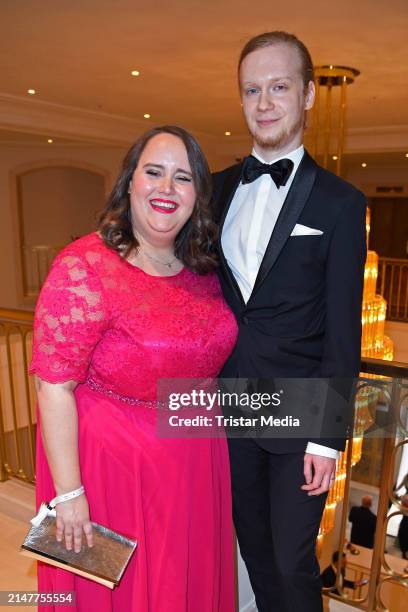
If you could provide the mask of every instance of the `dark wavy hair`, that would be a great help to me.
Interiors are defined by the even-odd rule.
[[[103,211],[99,219],[98,230],[106,246],[120,253],[123,257],[127,257],[133,249],[137,249],[139,244],[133,233],[130,212],[129,185],[142,153],[146,145],[154,136],[164,133],[176,136],[184,143],[191,169],[196,195],[196,199],[191,217],[187,221],[175,238],[175,254],[187,268],[199,274],[205,274],[215,269],[217,265],[217,258],[215,254],[215,243],[217,236],[217,228],[212,219],[210,204],[212,189],[212,181],[208,164],[199,144],[192,135],[182,128],[168,125],[154,128],[142,134],[125,156],[121,172],[114,186]]]

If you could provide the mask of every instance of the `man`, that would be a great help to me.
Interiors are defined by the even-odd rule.
[[[361,309],[365,253],[365,198],[355,188],[318,166],[302,148],[306,112],[314,103],[313,63],[306,48],[294,35],[273,31],[250,39],[241,53],[238,72],[243,112],[253,140],[252,157],[215,175],[215,204],[219,213],[220,235],[220,278],[225,297],[237,317],[239,334],[236,346],[222,373],[225,378],[322,377],[350,377],[358,375],[360,362]],[[267,439],[261,438],[229,439],[232,479],[234,520],[242,555],[248,570],[259,612],[317,612],[322,609],[320,571],[315,555],[315,542],[328,489],[334,479],[336,459],[344,444],[342,440]]]
[[[352,524],[350,540],[352,544],[363,546],[370,549],[373,549],[376,526],[376,515],[371,511],[372,503],[372,497],[367,495],[362,498],[360,507],[355,506],[351,508],[349,515],[349,520]]]
[[[332,563],[322,572],[321,577],[323,587],[332,589],[336,585],[339,554],[339,551],[335,551],[332,556]],[[362,579],[358,581],[352,581],[345,578],[345,574],[347,566],[347,561],[346,554],[342,552],[341,575],[340,585],[343,588],[355,589],[368,583],[366,579]],[[339,594],[338,589],[333,589],[333,593]]]

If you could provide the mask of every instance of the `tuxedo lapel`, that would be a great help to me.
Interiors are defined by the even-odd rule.
[[[304,155],[284,203],[273,231],[258,272],[253,291],[251,295],[250,300],[263,282],[276,261],[280,253],[291,233],[308,199],[315,180],[318,166],[305,150]]]
[[[221,238],[224,223],[230,206],[234,195],[238,187],[241,180],[243,163],[233,166],[225,179],[217,198],[221,208],[222,207],[219,226],[219,235]]]
[[[221,242],[221,237],[226,217],[233,198],[241,180],[242,170],[242,163],[232,167],[223,184],[217,198],[219,203],[222,208],[223,206],[219,224],[219,234],[218,243],[221,266],[230,286],[240,301],[244,301],[238,284],[233,273],[230,269],[227,261],[224,255]]]

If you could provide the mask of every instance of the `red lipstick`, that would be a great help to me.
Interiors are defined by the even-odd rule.
[[[149,201],[151,207],[157,212],[164,214],[172,214],[177,210],[178,206],[177,202],[168,199],[160,198],[155,198],[150,200]]]

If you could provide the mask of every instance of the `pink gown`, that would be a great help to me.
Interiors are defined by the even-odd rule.
[[[75,390],[79,428],[78,441],[82,480],[86,490],[92,520],[138,540],[138,546],[119,586],[113,590],[67,572],[41,563],[38,568],[39,592],[76,591],[76,607],[59,606],[55,609],[85,612],[231,612],[235,609],[230,486],[228,452],[225,438],[159,438],[156,433],[156,383],[159,378],[196,378],[216,376],[232,349],[236,339],[236,324],[223,299],[216,275],[199,276],[186,269],[171,277],[154,277],[133,266],[105,246],[97,234],[91,234],[72,243],[58,255],[42,290],[36,308],[33,355],[30,371],[51,384],[74,380],[80,383]],[[37,503],[54,498],[55,492],[41,440],[38,435],[37,458]],[[45,606],[39,609],[50,612],[54,606]]]

